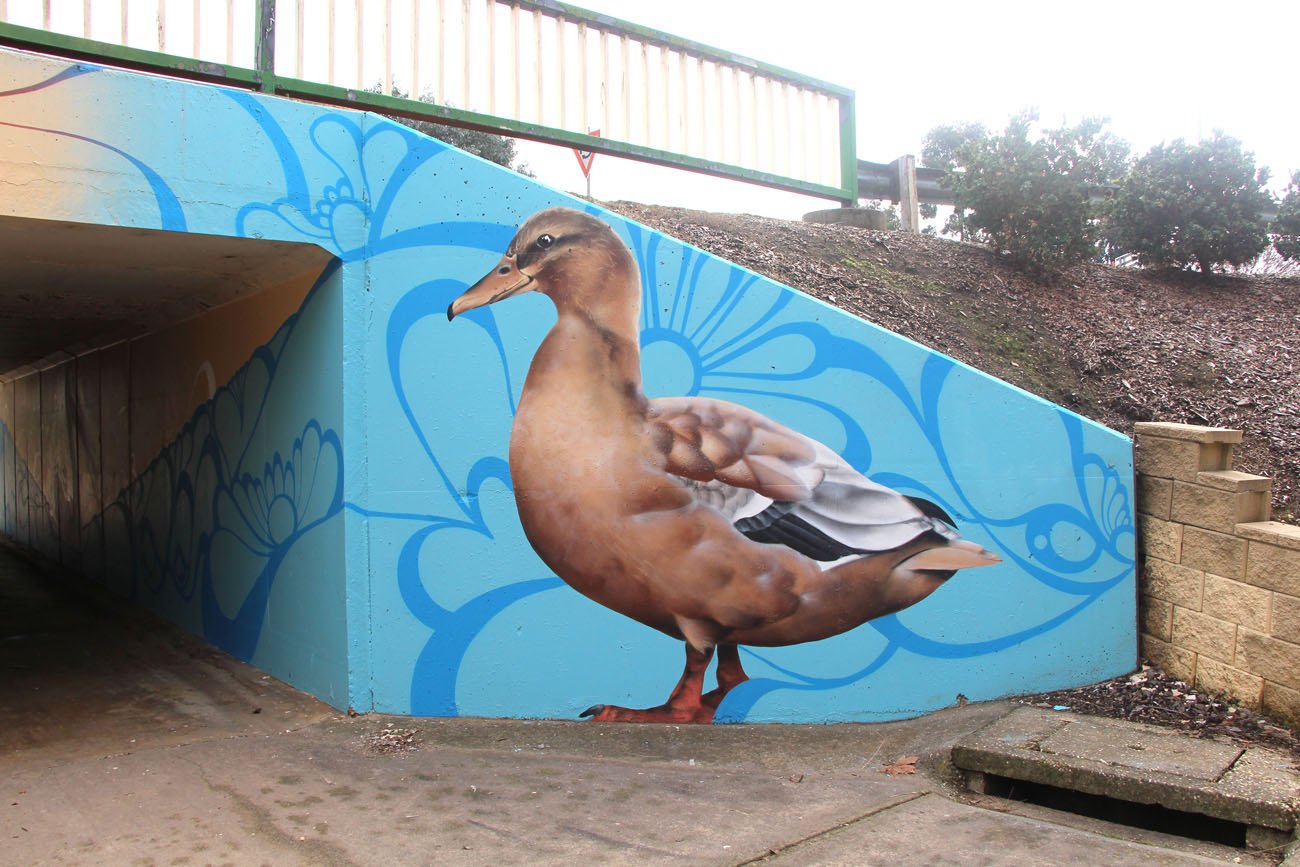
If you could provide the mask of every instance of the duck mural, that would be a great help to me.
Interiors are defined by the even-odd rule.
[[[495,268],[450,304],[447,318],[530,291],[543,293],[553,301],[559,317],[532,359],[511,431],[509,461],[518,512],[526,537],[546,565],[578,593],[686,644],[683,676],[663,705],[642,709],[597,704],[581,714],[598,721],[709,723],[726,693],[746,680],[738,646],[782,646],[822,640],[910,606],[938,590],[957,570],[999,563],[999,557],[957,534],[953,520],[936,504],[873,483],[825,445],[736,403],[700,397],[648,398],[643,394],[639,351],[640,275],[631,253],[607,224],[588,214],[560,207],[540,211],[522,225]],[[717,653],[717,688],[704,692],[705,673]]]
[[[235,654],[341,709],[427,716],[556,718],[602,701],[638,709],[664,699],[686,642],[687,674],[676,695],[652,710],[595,709],[597,718],[786,722],[880,721],[920,715],[955,703],[1090,684],[1134,668],[1138,627],[1132,447],[1127,437],[761,276],[374,115],[0,49],[0,171],[27,181],[0,186],[0,212],[8,218],[150,231],[164,266],[190,243],[311,243],[336,260],[313,286],[310,274],[138,340],[109,345],[0,382],[0,531]],[[451,311],[539,289],[561,309],[557,320],[539,297],[481,308],[447,324],[447,306],[506,251],[498,268]],[[953,570],[992,561],[956,538],[945,512],[1004,563],[946,579]],[[213,378],[194,379],[194,359],[226,359]],[[519,377],[553,324],[526,384]],[[947,291],[924,302],[975,303]],[[721,658],[718,689],[703,662]],[[507,439],[516,416],[512,479]]]

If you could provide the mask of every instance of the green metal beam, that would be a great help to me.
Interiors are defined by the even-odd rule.
[[[274,69],[275,0],[257,0],[254,40],[256,68],[251,69],[129,47],[0,22],[0,44],[91,62],[234,86],[313,101],[475,129],[591,151],[755,184],[780,190],[853,203],[857,197],[856,123],[853,91],[765,63],[554,0],[514,0],[519,8],[590,25],[696,56],[744,68],[761,75],[836,97],[840,108],[841,186],[831,186],[653,148],[411,99],[276,76]]]
[[[840,200],[846,198],[844,189],[666,151],[565,130],[512,120],[431,103],[284,77],[277,78],[277,93],[305,100],[374,111],[378,113],[463,127],[553,144],[557,144],[751,183],[787,191]],[[853,189],[850,198],[856,195],[856,161],[854,161]]]
[[[859,195],[858,164],[856,138],[856,121],[855,100],[851,97],[840,102],[840,129],[841,189],[838,197],[842,205],[849,207],[856,205]]]
[[[0,44],[24,50],[30,50],[100,64],[153,72],[160,72],[181,77],[244,87],[256,87],[258,83],[257,72],[245,68],[144,50],[0,22]]]
[[[274,93],[276,88],[275,57],[275,26],[276,0],[257,0],[254,39],[255,66],[259,80],[260,89],[264,92]]]

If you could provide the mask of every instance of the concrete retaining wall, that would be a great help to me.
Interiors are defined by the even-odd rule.
[[[1136,426],[1139,522],[1144,571],[1141,587],[1141,629],[1143,654],[1168,672],[1201,688],[1224,693],[1245,705],[1300,725],[1300,527],[1270,521],[1270,480],[1233,470],[1233,446],[1242,440],[1242,431],[1180,424],[1141,423]]]

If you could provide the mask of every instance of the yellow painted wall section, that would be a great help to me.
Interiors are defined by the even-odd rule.
[[[126,161],[106,149],[74,135],[57,133],[71,128],[101,125],[105,99],[57,100],[41,89],[8,94],[4,101],[4,140],[0,150],[0,213],[44,219],[86,219],[86,203],[98,194],[84,183],[87,170],[107,177],[122,173]],[[67,62],[25,54],[22,66],[5,68],[21,75],[21,79],[0,80],[0,90],[24,90],[67,71]]]
[[[260,345],[266,344],[288,317],[300,307],[316,276],[306,273],[299,278],[223,306],[165,330],[130,341],[131,398],[130,409],[131,477],[139,475],[165,445],[174,439],[199,405],[210,399],[217,387],[225,384]],[[103,492],[111,501],[121,486]],[[115,405],[105,401],[105,408]]]

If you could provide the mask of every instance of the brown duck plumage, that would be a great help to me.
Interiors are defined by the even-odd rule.
[[[697,397],[648,400],[642,392],[638,324],[642,283],[628,249],[605,223],[572,209],[554,208],[538,213],[521,227],[498,266],[450,305],[448,317],[527,291],[542,292],[554,301],[559,318],[537,351],[525,382],[511,434],[509,461],[522,528],[540,557],[570,586],[603,605],[687,643],[687,670],[666,704],[643,710],[600,705],[585,712],[599,720],[709,722],[726,691],[745,680],[736,645],[785,646],[829,637],[916,603],[934,591],[957,569],[1000,562],[991,552],[957,537],[940,509],[870,482],[823,445],[737,404]],[[702,696],[703,675],[716,647],[719,652],[718,688]]]

